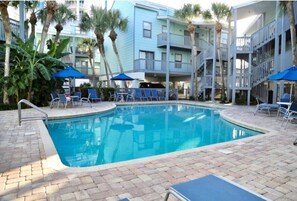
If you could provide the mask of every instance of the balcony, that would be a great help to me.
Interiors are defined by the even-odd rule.
[[[87,76],[87,77],[91,77],[93,75],[93,71],[91,67],[85,66],[76,66],[75,69],[81,72]],[[99,68],[95,68],[95,76],[99,76],[100,74],[100,70]]]
[[[166,72],[166,61],[156,60],[140,59],[136,59],[134,62],[134,71],[139,72],[158,73],[165,74]],[[169,64],[170,73],[173,74],[190,75],[192,71],[192,64],[190,63],[176,62],[170,61]]]
[[[251,37],[237,37],[236,40],[236,49],[237,53],[247,53],[252,52],[252,50]]]
[[[75,53],[76,56],[81,57],[88,57],[88,52],[79,48],[76,48]]]
[[[10,20],[11,32],[12,32],[17,35],[19,36],[20,34],[20,26],[18,21],[11,19]],[[0,16],[0,41],[5,41],[5,31],[3,25],[2,19]],[[25,39],[29,38],[28,37],[27,33],[26,32],[25,30]]]

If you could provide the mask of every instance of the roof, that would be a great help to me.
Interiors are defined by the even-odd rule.
[[[235,6],[232,6],[232,9],[236,9],[237,11],[237,18],[238,20],[247,18],[248,17],[255,15],[259,15],[264,13],[275,12],[276,10],[276,1],[268,1],[258,0],[254,0],[246,3]]]

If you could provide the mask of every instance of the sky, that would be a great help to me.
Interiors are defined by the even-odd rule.
[[[243,3],[251,1],[252,0],[146,0],[148,1],[160,4],[171,7],[177,9],[181,8],[185,4],[189,3],[192,4],[197,4],[197,3],[201,5],[202,9],[209,9],[211,5],[211,3],[220,2],[225,3],[230,6],[239,5]],[[107,0],[108,7],[112,6],[113,0]],[[105,0],[100,0],[103,2],[105,2]],[[126,0],[122,0],[124,1]]]

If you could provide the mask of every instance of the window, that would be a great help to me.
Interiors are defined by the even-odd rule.
[[[151,30],[152,32],[151,27],[151,23],[147,22],[143,22],[143,37],[150,38],[151,38]]]
[[[84,6],[84,0],[79,0],[79,6],[82,7]]]
[[[142,65],[145,65],[145,69],[148,70],[154,70],[154,52],[144,51],[140,51],[140,57],[141,63],[145,63]]]
[[[163,25],[162,26],[162,33],[167,33],[167,26]]]
[[[176,52],[175,57],[175,68],[181,68],[182,64],[182,54],[177,54]]]

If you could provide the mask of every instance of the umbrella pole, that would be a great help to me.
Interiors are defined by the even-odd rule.
[[[293,83],[294,85],[293,81],[291,84],[290,91],[290,101],[291,103],[291,99],[293,90]]]

